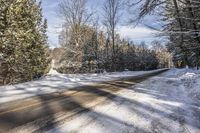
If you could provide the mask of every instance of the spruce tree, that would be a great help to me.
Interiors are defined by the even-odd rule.
[[[3,71],[2,70],[1,74],[5,82],[3,83],[9,83],[25,81],[31,80],[44,74],[48,65],[47,54],[46,56],[47,39],[46,32],[47,24],[46,20],[43,20],[42,16],[41,3],[38,4],[36,0],[11,0],[13,1],[0,0],[2,4],[0,5],[3,12],[0,14],[2,19],[0,19],[0,26],[3,27],[1,33],[1,40],[0,51],[2,55],[2,59],[3,65],[1,66]]]

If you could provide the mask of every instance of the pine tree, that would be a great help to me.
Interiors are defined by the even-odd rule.
[[[163,25],[164,29],[159,29],[164,31],[164,35],[168,35],[169,38],[168,49],[173,53],[175,65],[178,61],[182,63],[178,63],[181,67],[185,66],[189,66],[193,67],[195,66],[198,68],[200,65],[200,32],[200,23],[199,25],[200,19],[199,20],[200,14],[200,4],[199,0],[141,0],[137,2],[130,0],[129,0],[128,4],[132,9],[132,7],[137,8],[139,12],[136,21],[140,20],[149,14],[156,14],[162,18]],[[156,11],[159,10],[159,12]]]
[[[0,23],[4,23],[0,25],[3,26],[1,33],[1,43],[0,50],[3,56],[3,64],[2,68],[3,68],[2,76],[5,82],[3,83],[10,83],[26,81],[31,80],[44,74],[46,69],[48,65],[47,54],[46,56],[47,39],[46,32],[47,24],[46,20],[43,22],[42,16],[41,3],[38,4],[36,0],[13,0],[11,1],[1,0],[1,7],[3,11],[0,18],[3,18]]]

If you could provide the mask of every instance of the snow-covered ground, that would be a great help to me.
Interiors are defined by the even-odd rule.
[[[0,104],[3,103],[20,99],[22,99],[34,96],[41,94],[64,91],[70,88],[84,85],[93,84],[99,82],[105,81],[114,80],[125,77],[143,75],[141,74],[151,73],[160,70],[148,71],[138,71],[130,72],[132,71],[118,72],[109,73],[95,74],[60,74],[56,72],[56,71],[52,69],[49,73],[49,74],[39,80],[15,85],[4,86],[0,86],[1,93],[0,94]]]
[[[199,133],[200,131],[200,71],[196,71],[183,69],[174,69],[157,76],[156,76],[127,89],[122,90],[116,94],[116,98],[108,100],[103,103],[95,107],[91,108],[89,112],[80,114],[72,118],[49,132],[65,133],[70,132],[112,133],[132,132],[139,133],[147,132],[158,133]]]

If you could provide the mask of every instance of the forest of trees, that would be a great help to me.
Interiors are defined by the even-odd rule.
[[[105,0],[101,8],[101,16],[94,11],[88,9],[87,4],[87,0],[61,0],[58,8],[58,13],[63,21],[62,30],[59,36],[59,43],[63,54],[59,58],[60,66],[55,69],[62,73],[79,73],[108,71],[141,70],[149,70],[168,67],[172,66],[171,59],[176,67],[200,67],[200,0]],[[37,0],[0,0],[0,84],[8,84],[29,81],[40,77],[49,71],[50,67],[50,51],[48,47],[47,28],[48,24],[42,13],[41,3]],[[163,37],[168,40],[166,44],[156,40],[149,44],[142,42],[138,44],[120,37],[120,34],[117,34],[117,28],[123,20],[121,20],[124,11],[132,17],[123,24],[131,25],[135,25],[141,22],[147,15],[154,15],[158,17],[158,21],[163,25],[160,27],[147,26],[159,31],[158,36]]]
[[[116,29],[120,21],[121,7],[125,4],[120,0],[105,0],[104,4],[102,8],[103,15],[102,16],[102,22],[100,22],[95,17],[95,14],[92,12],[88,12],[86,5],[86,0],[68,0],[60,3],[59,8],[60,13],[65,21],[62,28],[62,32],[60,33],[59,42],[60,44],[66,52],[62,59],[60,61],[63,66],[57,69],[60,73],[72,73],[99,72],[103,70],[109,71],[109,72],[113,71],[134,70],[149,70],[166,67],[170,67],[171,56],[166,49],[160,42],[156,41],[152,43],[152,47],[150,47],[151,44],[146,44],[143,42],[140,44],[135,44],[132,42],[120,38],[120,35],[116,33]],[[103,31],[99,28],[100,23],[107,29]]]

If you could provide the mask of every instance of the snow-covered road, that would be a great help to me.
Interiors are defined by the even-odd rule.
[[[68,89],[81,86],[94,84],[97,83],[104,81],[110,81],[128,77],[137,76],[150,73],[156,72],[162,70],[160,69],[161,70],[145,71],[134,71],[114,72],[110,73],[90,74],[60,74],[54,71],[50,73],[42,78],[38,80],[25,83],[17,84],[16,85],[0,86],[1,93],[0,94],[0,104],[4,103],[21,99],[29,98],[34,96],[56,92],[66,91]]]
[[[68,132],[97,133],[122,133],[130,132],[141,133],[145,132],[160,133],[200,133],[200,72],[196,71],[181,69],[174,69],[154,77],[129,88],[119,91],[114,99],[110,99],[104,102],[100,105],[90,108],[90,111],[75,116],[69,120],[61,124],[57,127],[48,132],[66,133]]]

